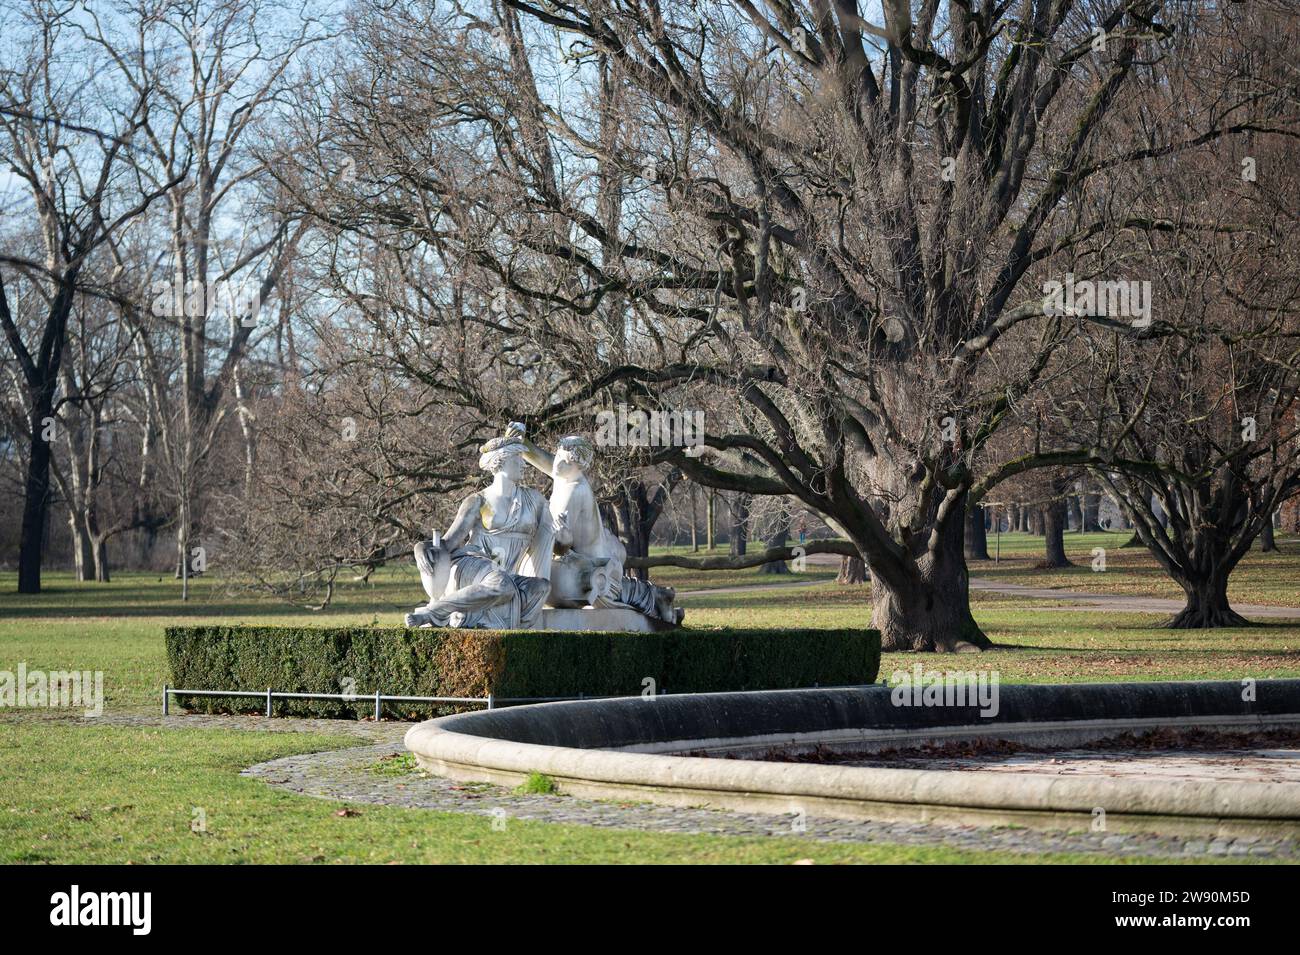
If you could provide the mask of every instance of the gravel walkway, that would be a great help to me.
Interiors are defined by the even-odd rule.
[[[241,774],[295,793],[329,800],[471,813],[492,817],[494,826],[522,820],[644,831],[718,835],[806,838],[821,841],[933,846],[1026,854],[1069,852],[1138,857],[1300,860],[1300,841],[1270,838],[1194,839],[1160,835],[1081,832],[1054,832],[1004,827],[948,826],[738,813],[718,810],[672,808],[650,804],[592,801],[556,795],[524,795],[493,785],[456,782],[426,774],[397,760],[406,752],[399,742],[282,758],[254,766]]]

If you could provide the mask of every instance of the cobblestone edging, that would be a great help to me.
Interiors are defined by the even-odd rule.
[[[1058,832],[1014,828],[898,823],[743,813],[720,810],[674,808],[641,803],[592,801],[557,795],[524,795],[490,784],[461,783],[416,771],[390,774],[373,772],[377,763],[406,752],[401,743],[382,744],[283,758],[252,766],[241,774],[294,793],[330,800],[493,816],[493,822],[523,820],[653,832],[803,838],[819,841],[931,846],[1025,854],[1066,852],[1128,857],[1300,860],[1298,840],[1248,837],[1208,840],[1149,834]]]

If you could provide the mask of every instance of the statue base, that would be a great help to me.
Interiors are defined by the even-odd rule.
[[[674,625],[627,608],[544,608],[537,630],[620,632],[652,632],[678,629]]]

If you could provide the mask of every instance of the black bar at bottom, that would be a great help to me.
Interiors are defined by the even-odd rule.
[[[442,914],[439,932],[452,934],[462,916],[469,931],[476,923],[471,900],[480,898],[487,912],[506,903],[512,921],[534,907],[552,906],[582,890],[587,911],[604,896],[631,922],[668,916],[662,894],[625,891],[623,878],[648,888],[663,884],[658,873],[606,873],[598,882],[571,869],[539,879],[518,873],[455,871],[441,887],[435,875],[417,876],[394,867],[374,867],[362,874],[339,867],[295,867],[291,875],[273,867],[167,867],[145,869],[121,867],[31,868],[15,875],[0,898],[0,909],[14,938],[37,934],[113,937],[129,945],[202,939],[205,948],[220,942],[243,944],[256,937],[259,949],[275,942],[337,946],[380,930],[395,943],[407,932],[413,944],[428,927],[400,915],[428,909],[430,897],[452,891],[463,901]],[[854,910],[842,902],[859,894],[871,917],[858,925],[876,948],[883,939],[923,936],[939,928],[953,941],[989,933],[1077,941],[1094,938],[1183,939],[1196,935],[1228,945],[1261,929],[1275,939],[1295,925],[1294,875],[1286,866],[1107,866],[1043,867],[1030,864],[971,871],[979,867],[835,867],[827,874],[782,875],[768,870],[731,874],[724,904],[739,913],[758,904],[773,905],[790,917],[789,931],[811,941]],[[82,906],[91,893],[149,893],[147,935],[143,925],[91,926],[66,924],[74,885]],[[713,881],[711,873],[684,873],[674,876],[677,916],[689,916],[700,895],[680,890],[693,876]],[[772,920],[722,919],[733,942]],[[678,925],[695,938],[704,924],[688,917]],[[338,899],[343,908],[323,919],[322,900]],[[361,892],[380,908],[346,904]],[[528,877],[529,892],[508,891]]]

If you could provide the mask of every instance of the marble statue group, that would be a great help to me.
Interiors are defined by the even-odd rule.
[[[561,438],[553,454],[529,441],[521,424],[511,423],[504,434],[480,446],[479,468],[493,476],[489,486],[464,498],[449,529],[415,546],[415,559],[429,602],[406,616],[406,625],[498,629],[658,629],[679,625],[685,612],[673,605],[675,591],[624,575],[625,547],[602,519],[588,472],[596,453],[589,439],[575,435]],[[526,463],[552,478],[551,498],[520,483]],[[561,610],[589,612],[560,615]]]

